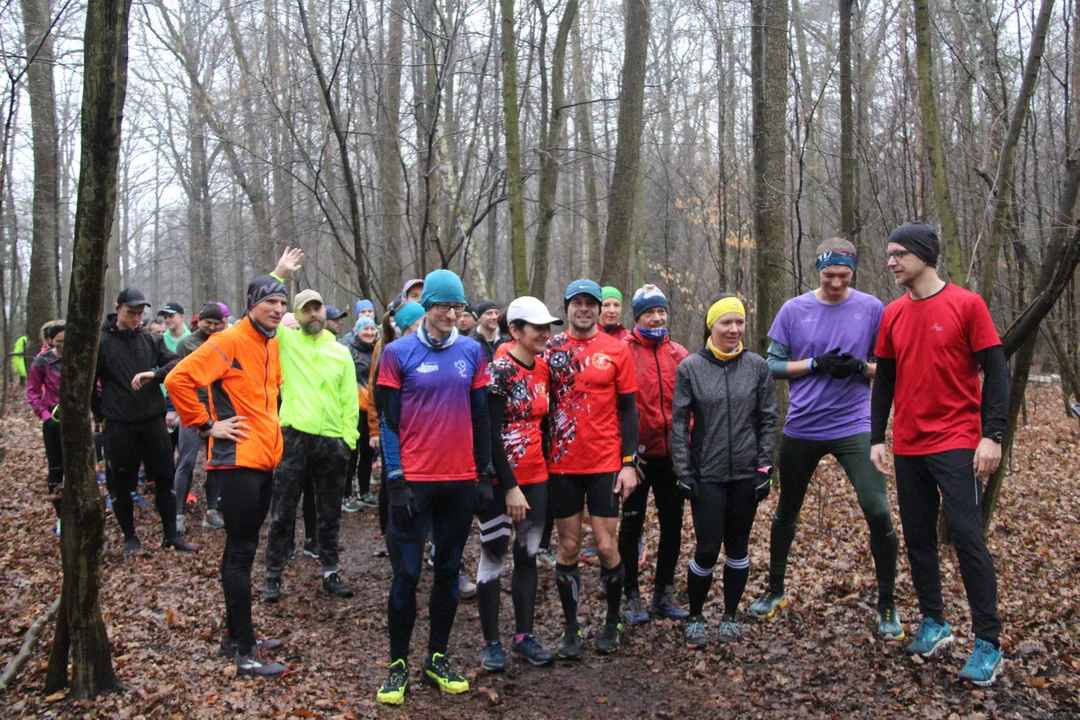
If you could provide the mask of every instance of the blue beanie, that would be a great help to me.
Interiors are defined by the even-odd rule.
[[[373,303],[369,300],[365,299],[361,299],[356,302],[354,306],[354,314],[359,315],[361,310],[368,309],[374,311],[374,307]]]
[[[454,303],[467,304],[462,282],[458,275],[446,269],[440,269],[431,272],[424,279],[424,287],[420,301],[425,311],[434,304],[439,303]]]
[[[650,284],[645,284],[634,293],[632,301],[633,316],[635,321],[645,312],[653,308],[660,307],[668,309],[668,302],[666,297],[663,293],[656,285]]]
[[[425,310],[418,302],[409,302],[398,309],[394,315],[394,322],[402,333],[425,315]]]

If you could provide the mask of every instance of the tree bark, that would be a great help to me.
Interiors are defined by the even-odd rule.
[[[537,227],[533,250],[531,294],[538,298],[544,298],[547,279],[548,247],[552,222],[555,212],[555,201],[558,185],[560,150],[563,141],[564,121],[564,108],[565,62],[568,36],[572,25],[575,21],[578,5],[577,0],[568,0],[559,24],[552,57],[550,115],[542,156]]]
[[[624,55],[621,79],[615,160],[610,192],[608,218],[605,240],[603,269],[601,276],[604,284],[625,288],[630,288],[630,257],[633,238],[633,227],[641,152],[645,79],[651,16],[651,0],[626,0]]]
[[[841,225],[843,236],[851,242],[857,245],[857,230],[855,220],[855,166],[854,127],[852,93],[852,63],[851,50],[852,28],[852,8],[855,0],[839,0],[839,48],[840,120],[841,126],[840,141]]]
[[[67,662],[71,658],[71,698],[87,698],[123,689],[113,670],[110,646],[99,603],[99,576],[104,526],[104,510],[94,473],[94,449],[90,420],[90,402],[100,334],[99,323],[103,308],[106,247],[113,226],[117,193],[117,168],[127,81],[129,0],[87,0],[84,39],[81,154],[65,351],[65,371],[61,377],[60,398],[64,467],[62,561],[64,575],[56,630],[46,678],[45,692],[51,693],[68,684]]]
[[[1047,32],[1055,0],[1042,0],[1036,24],[1032,32],[1031,41],[1018,96],[1014,104],[1011,119],[1000,151],[996,179],[991,193],[990,214],[984,260],[979,276],[980,292],[986,304],[990,307],[996,287],[998,258],[1003,239],[1010,231],[1012,225],[1010,209],[1014,188],[1017,147],[1028,115],[1030,102],[1035,90],[1037,77],[1043,54]]]
[[[915,0],[915,11],[914,15],[919,99],[922,117],[922,134],[927,153],[936,204],[941,227],[941,255],[944,261],[944,271],[950,281],[961,286],[966,285],[966,271],[963,261],[958,225],[949,187],[940,125],[938,116],[933,76],[933,66],[931,45],[929,0]]]
[[[28,58],[33,58],[27,70],[27,88],[30,99],[34,172],[33,223],[29,280],[27,288],[27,336],[35,338],[44,323],[57,317],[59,312],[57,294],[57,251],[59,243],[58,228],[59,204],[58,141],[53,66],[55,61],[49,0],[21,0]]]
[[[585,194],[585,245],[588,262],[584,264],[580,274],[590,277],[600,277],[602,270],[602,257],[599,203],[594,155],[595,151],[592,123],[592,115],[589,103],[591,90],[590,79],[584,64],[580,33],[580,23],[575,21],[571,29],[572,55],[576,109],[575,114],[575,122],[578,139],[578,148],[582,157],[583,169],[583,182]]]
[[[501,48],[502,90],[507,178],[510,212],[510,241],[512,278],[515,296],[525,295],[530,291],[527,266],[527,247],[525,229],[525,202],[521,163],[519,112],[517,93],[515,22],[514,0],[500,0],[501,24]]]
[[[404,179],[398,140],[401,106],[401,82],[403,54],[405,0],[391,0],[389,7],[388,29],[383,82],[384,99],[380,104],[376,121],[378,138],[377,143],[378,163],[380,180],[379,187],[382,210],[383,249],[382,256],[382,275],[385,286],[395,290],[403,283],[401,251],[403,204],[402,200]]]

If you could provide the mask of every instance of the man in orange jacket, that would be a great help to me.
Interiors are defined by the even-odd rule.
[[[281,647],[280,640],[256,640],[251,617],[251,570],[257,549],[260,529],[268,513],[271,500],[273,472],[281,459],[283,445],[277,410],[281,373],[275,332],[287,308],[287,289],[281,282],[267,275],[255,278],[247,288],[248,314],[237,324],[207,339],[200,347],[182,360],[166,378],[165,385],[184,426],[196,427],[209,441],[207,472],[218,475],[214,482],[220,489],[219,511],[225,524],[226,542],[221,565],[221,576],[226,608],[227,635],[221,641],[222,652],[235,658],[238,674],[260,677],[278,677],[287,672],[286,666],[273,661],[268,652]],[[195,388],[210,387],[210,413],[198,399]]]
[[[638,581],[638,544],[641,539],[650,487],[653,493],[660,526],[660,535],[652,600],[652,613],[675,620],[688,617],[688,612],[676,606],[672,597],[672,586],[680,548],[684,503],[674,475],[669,441],[676,369],[689,353],[683,346],[671,340],[667,332],[668,301],[656,285],[646,284],[635,292],[632,303],[635,327],[626,340],[634,362],[638,389],[636,396],[639,424],[639,454],[643,480],[623,504],[619,536],[619,551],[621,556],[634,559],[625,564],[624,592],[626,620],[631,626],[647,621],[649,617],[640,597]]]

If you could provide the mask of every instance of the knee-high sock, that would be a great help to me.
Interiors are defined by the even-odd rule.
[[[619,623],[621,614],[620,608],[625,571],[622,561],[612,569],[601,568],[601,581],[606,591],[607,611],[605,623]]]
[[[749,556],[739,559],[726,558],[725,562],[723,579],[725,607],[724,616],[731,618],[735,617],[746,585],[749,573]]]
[[[564,613],[566,630],[573,631],[578,630],[578,610],[580,583],[580,573],[577,563],[566,565],[560,563],[556,565],[556,581],[560,598]]]
[[[687,579],[687,588],[689,600],[689,611],[692,616],[697,616],[702,614],[703,607],[713,580],[713,567],[701,568],[695,559],[692,559],[689,567]]]

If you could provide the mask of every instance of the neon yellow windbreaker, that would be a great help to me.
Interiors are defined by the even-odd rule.
[[[355,367],[350,353],[346,347],[338,343],[332,333],[325,331],[313,337],[295,329],[279,326],[276,335],[278,343],[282,380],[281,393],[282,403],[279,413],[281,426],[320,436],[343,438],[350,449],[355,449],[358,437],[359,408]]]

